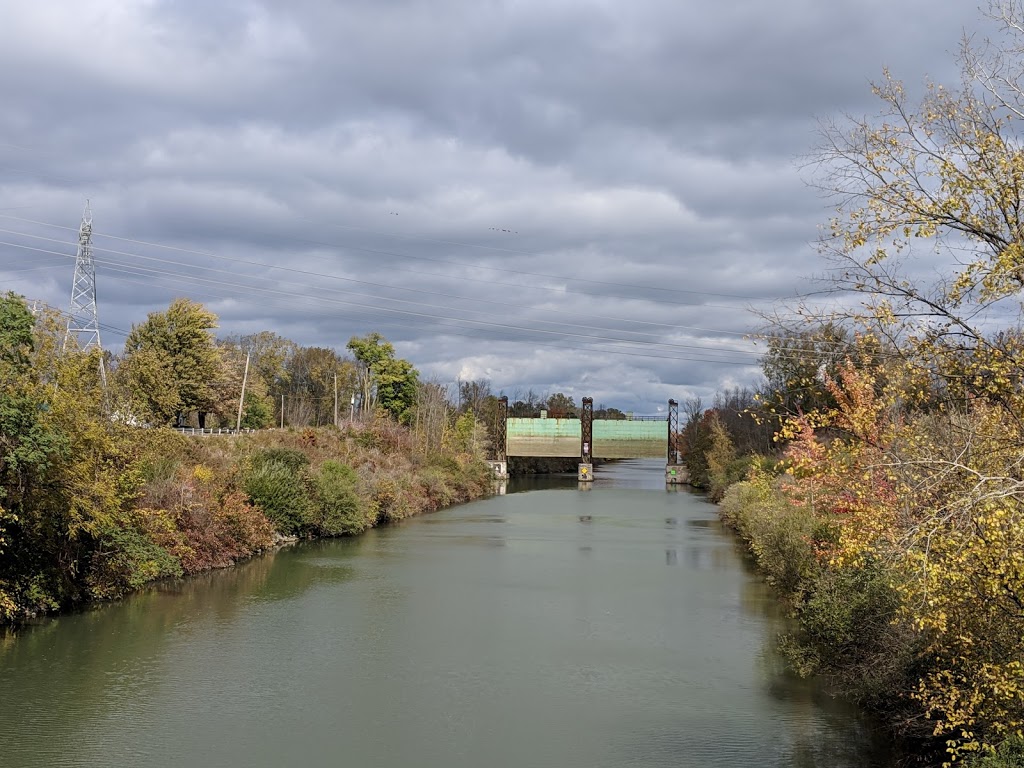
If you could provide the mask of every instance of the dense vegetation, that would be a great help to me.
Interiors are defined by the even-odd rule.
[[[834,286],[848,309],[813,318],[804,311],[777,325],[766,338],[765,383],[759,392],[723,395],[709,411],[691,403],[684,448],[695,479],[721,501],[722,516],[745,538],[756,561],[790,603],[797,626],[784,645],[797,670],[826,676],[838,691],[864,703],[917,743],[925,762],[969,762],[992,767],[1024,764],[1024,381],[1020,366],[1024,345],[1019,296],[1024,283],[1024,150],[1018,136],[1024,105],[1020,56],[1024,49],[1024,10],[1019,2],[998,2],[990,8],[1003,34],[983,49],[963,49],[964,84],[955,90],[932,85],[916,103],[889,75],[874,91],[883,104],[878,117],[825,126],[819,179],[836,197],[836,214],[822,243]]]
[[[218,343],[211,333],[217,318],[199,305],[181,300],[132,329],[123,358],[107,358],[105,387],[98,354],[64,347],[64,325],[55,315],[34,315],[19,296],[0,296],[0,624],[11,623],[93,599],[115,598],[151,580],[225,566],[265,549],[285,537],[352,535],[378,524],[487,494],[492,478],[483,457],[488,447],[487,432],[468,409],[451,406],[438,386],[420,383],[415,369],[376,333],[349,343],[356,360],[344,360],[331,350],[303,348],[269,333]],[[262,426],[281,416],[308,424],[323,420],[326,391],[333,411],[335,375],[344,394],[357,390],[362,418],[324,427],[304,426],[223,437],[187,438],[165,426],[190,412],[205,411],[212,423],[234,424],[238,418],[245,347],[249,352],[251,371],[242,412],[245,425]],[[296,401],[290,412],[273,411],[275,394]]]

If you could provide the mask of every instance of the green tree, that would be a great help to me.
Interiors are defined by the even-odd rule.
[[[192,411],[205,412],[213,410],[217,400],[216,384],[221,376],[220,354],[211,331],[217,327],[217,316],[199,304],[186,299],[176,299],[165,312],[152,312],[144,323],[133,326],[125,345],[124,359],[118,369],[122,382],[129,392],[138,416],[145,420],[160,424],[168,423],[179,413]]]
[[[47,426],[44,412],[48,409],[32,365],[32,357],[36,349],[34,317],[22,299],[12,293],[0,297],[0,502],[14,515],[21,508],[26,493],[48,468],[52,454],[60,450],[62,442]],[[0,527],[0,549],[3,542],[3,533]]]
[[[60,350],[65,325],[55,313],[45,313],[35,319],[21,300],[9,294],[0,300],[0,508],[0,540],[0,621],[65,606],[83,595],[82,570],[105,531],[120,526],[139,485],[129,452],[130,443],[107,417],[99,372],[99,351]]]
[[[274,414],[272,405],[268,402],[266,397],[262,397],[257,394],[251,394],[247,392],[244,400],[241,424],[242,429],[262,429],[273,425],[273,418]]]
[[[377,406],[400,422],[409,423],[417,397],[418,372],[409,361],[395,357],[394,347],[380,334],[375,332],[363,337],[352,337],[347,346],[356,359],[360,367],[358,377],[360,392],[360,400],[364,412]]]
[[[452,446],[456,452],[474,454],[481,458],[486,454],[489,442],[486,427],[476,419],[472,410],[467,410],[456,419],[452,432]]]
[[[616,407],[606,407],[601,404],[594,412],[594,419],[613,420],[626,420],[626,414]]]
[[[251,364],[250,375],[261,379],[271,396],[279,396],[282,391],[289,376],[289,361],[298,349],[298,345],[294,342],[270,331],[262,331],[257,333],[229,339],[233,343],[241,349],[251,352]]]
[[[712,411],[713,416],[710,425],[710,445],[706,455],[708,478],[712,500],[720,501],[730,483],[738,479],[730,477],[730,469],[736,458],[736,451],[732,441],[717,411]]]

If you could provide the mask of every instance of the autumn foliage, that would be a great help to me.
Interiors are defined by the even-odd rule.
[[[993,0],[986,11],[996,33],[967,39],[960,55],[963,78],[956,88],[930,82],[917,98],[887,71],[873,90],[881,105],[876,115],[823,122],[814,180],[834,200],[835,212],[820,243],[841,309],[816,314],[800,306],[769,335],[758,417],[777,429],[777,451],[724,494],[721,513],[743,534],[763,569],[787,595],[798,623],[785,648],[799,670],[826,675],[837,690],[865,703],[918,744],[930,762],[1019,765],[1024,753],[1024,380],[1024,332],[1020,320],[1024,265],[1024,150],[1020,138],[1024,107],[1024,2]]]
[[[0,294],[0,626],[93,600],[117,598],[154,580],[229,566],[279,543],[283,538],[352,535],[374,526],[489,493],[492,474],[480,455],[485,440],[438,441],[433,451],[418,450],[414,432],[382,414],[348,424],[345,429],[309,427],[224,436],[185,437],[172,429],[140,424],[116,409],[136,405],[149,395],[146,376],[129,377],[145,361],[139,358],[119,371],[140,386],[123,396],[116,381],[103,389],[98,354],[62,348],[63,326],[55,315],[34,316],[20,297]],[[183,361],[180,375],[169,368],[157,378],[192,380],[199,363],[213,365],[218,357],[206,330],[216,319],[199,306],[179,300],[167,317],[154,313],[145,327],[156,338],[182,333],[198,339],[205,355]],[[150,397],[146,412],[156,422],[182,407],[200,408],[211,392],[193,387],[160,411]],[[448,433],[466,436],[482,430],[470,413],[457,421],[446,411]],[[130,356],[149,348],[140,342]]]

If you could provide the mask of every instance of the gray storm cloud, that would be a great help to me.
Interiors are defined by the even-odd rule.
[[[489,377],[495,389],[589,394],[605,404],[651,413],[669,397],[710,396],[716,388],[756,381],[758,349],[743,337],[762,322],[750,311],[814,288],[807,278],[823,269],[812,245],[828,207],[805,182],[798,160],[814,144],[816,118],[872,110],[869,83],[886,65],[910,84],[953,77],[952,56],[962,30],[979,24],[971,4],[868,0],[706,3],[651,0],[632,2],[501,2],[221,2],[63,1],[16,4],[6,10],[0,58],[0,286],[63,307],[68,301],[78,218],[88,197],[95,219],[101,322],[121,331],[183,294],[209,304],[227,333],[272,329],[302,343],[342,347],[351,335],[380,330],[430,378]]]

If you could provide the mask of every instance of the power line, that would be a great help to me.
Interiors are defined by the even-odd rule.
[[[691,345],[652,341],[645,339],[628,339],[538,328],[464,317],[454,317],[335,299],[329,299],[333,302],[378,312],[398,313],[435,320],[447,320],[549,335],[567,336],[613,342],[674,348],[706,350],[726,354],[752,354],[742,350],[716,349],[701,345]],[[126,265],[121,262],[98,259],[98,263],[114,267],[130,268],[147,273],[177,276],[191,281],[195,280],[284,294],[294,297],[306,297],[303,293],[277,291],[273,289],[222,281],[211,281],[204,278],[133,265]],[[437,309],[435,305],[401,299],[371,295],[366,298]],[[614,329],[542,320],[536,322],[554,326],[562,326],[605,331]],[[195,267],[170,260],[119,252],[119,253],[148,261],[179,266]],[[50,253],[55,252],[15,243],[0,241],[0,245],[5,245]],[[234,275],[234,272],[206,267],[198,267],[207,272]],[[332,276],[300,270],[288,270],[320,278]],[[643,336],[652,336],[655,334],[623,330],[617,332]],[[334,293],[352,295],[352,292],[317,287],[319,291],[330,290]],[[458,309],[462,312],[479,314],[485,310]],[[278,281],[276,285],[297,285]],[[258,280],[269,278],[253,277]],[[355,293],[359,296],[367,295]]]
[[[495,306],[506,306],[522,310],[523,305],[422,289],[383,284],[339,275],[335,275],[238,258],[174,248],[170,246],[162,246],[169,249],[178,250],[226,261],[309,276],[370,286],[384,289],[450,298]],[[681,330],[690,330],[731,335],[746,336],[743,332],[704,328],[614,317],[586,313],[587,317]],[[225,272],[204,266],[106,248],[98,247],[93,249],[105,253],[214,271]],[[60,239],[0,228],[0,232],[49,242],[64,243]],[[580,316],[584,313],[548,308],[535,308],[540,312]],[[392,301],[404,300],[352,292],[351,294]],[[146,245],[153,245],[140,241],[131,241]],[[623,331],[627,333],[641,333],[637,331]],[[591,328],[595,326],[580,326]]]
[[[434,262],[462,268],[489,270],[529,277],[540,277],[564,281],[571,284],[584,283],[622,288],[633,288],[643,291],[659,291],[700,296],[715,296],[761,302],[770,302],[800,297],[758,297],[655,286],[645,286],[616,281],[603,281],[573,276],[557,275],[468,263],[341,244],[335,244],[295,237],[271,235],[278,239],[291,240],[330,247],[362,251],[375,254]],[[171,250],[214,258],[228,258],[213,253],[113,235],[96,233],[98,237]],[[549,258],[550,254],[544,254],[448,241],[417,238],[428,242],[486,248],[542,258]],[[630,300],[642,300],[679,306],[695,306],[691,303],[644,297],[602,294],[609,297]],[[0,218],[4,218],[44,226],[62,229],[72,229],[63,225],[15,216],[0,214]],[[544,286],[521,285],[517,287],[531,289],[550,289]],[[359,230],[359,228],[326,223],[326,225]],[[722,306],[728,309],[742,309],[734,306]],[[567,289],[560,289],[552,289],[560,293]],[[590,296],[594,294],[572,291]],[[407,237],[396,233],[396,237]],[[385,235],[390,233],[376,232]]]
[[[328,299],[335,302],[378,311],[407,314],[444,321],[480,324],[528,333],[569,336],[610,342],[614,344],[644,344],[662,347],[704,350],[715,354],[738,355],[756,355],[758,352],[704,346],[619,338],[589,334],[577,334],[564,331],[554,331],[524,326],[476,320],[472,318],[442,316],[423,313],[409,312],[388,307],[371,307],[353,302],[346,302]],[[520,308],[521,306],[504,302],[490,302],[486,300],[422,290],[390,286],[306,270],[302,270],[229,257],[224,257],[213,254],[123,238],[115,239],[222,259],[232,262],[271,269],[280,269],[313,277],[347,281],[370,285],[390,290],[408,291],[461,299],[468,301]],[[189,268],[234,275],[236,273],[204,266],[110,249],[96,249],[113,254]],[[656,336],[656,334],[624,329],[610,329],[605,327],[543,320],[537,322],[556,327],[561,326],[582,328],[591,330],[610,331],[637,336]],[[599,319],[605,319],[618,322],[627,322],[676,329],[683,329],[739,335],[745,335],[738,332],[664,324],[620,318],[595,316]],[[437,308],[436,305],[346,291],[335,291],[339,293],[361,296],[384,301]],[[62,240],[5,229],[0,230],[14,235],[61,243]],[[18,243],[2,243],[10,246],[59,255],[63,254]],[[542,308],[535,308],[540,312],[551,312],[576,316],[578,313]],[[161,274],[187,279],[194,279],[174,273],[149,270],[149,274]],[[118,261],[100,261],[115,267],[125,266]],[[461,307],[460,312],[480,313],[479,311]],[[236,284],[229,284],[241,288],[261,290],[252,286],[240,286]],[[740,362],[719,360],[703,360],[709,362]],[[142,268],[133,265],[129,268],[135,269],[137,274]],[[47,225],[67,229],[71,229],[60,225]],[[284,291],[285,295],[304,296],[304,294],[288,294]]]
[[[98,263],[113,267],[115,271],[136,270],[133,274],[144,274],[168,276],[192,282],[197,281],[217,286],[224,286],[285,296],[292,298],[310,298],[372,311],[399,314],[425,319],[487,326],[491,328],[529,333],[586,339],[597,341],[644,346],[703,350],[716,353],[747,355],[755,353],[739,350],[715,349],[703,346],[651,341],[640,339],[635,340],[566,331],[543,329],[479,319],[449,316],[396,308],[377,306],[322,296],[311,296],[301,293],[220,280],[214,280],[196,276],[188,276],[170,271],[106,261],[98,259]],[[278,281],[277,285],[294,285]]]
[[[575,336],[619,344],[650,345],[703,350],[716,354],[722,354],[756,356],[763,354],[753,350],[749,351],[702,346],[652,342],[552,331],[508,324],[496,324],[467,318],[433,315],[355,303],[327,297],[312,297],[317,300],[378,311],[403,314],[429,318],[447,322],[487,324],[525,333],[535,333],[551,335]],[[311,298],[307,294],[288,291],[283,291],[245,284],[233,283],[222,280],[211,280],[169,271],[150,268],[137,265],[127,265],[117,261],[97,260],[97,262],[108,266],[111,271],[140,276],[148,275],[174,278],[191,285],[197,280],[216,286],[233,288],[244,292],[240,295],[248,296],[254,291],[305,299]],[[657,355],[638,355],[645,357],[664,359],[686,359],[703,362],[717,362],[748,365],[755,364],[733,360],[686,357],[670,357],[664,353]],[[138,258],[208,271],[225,273],[226,271],[135,254],[125,254]],[[32,251],[65,256],[58,252],[17,243],[13,243],[0,241],[0,244]],[[784,353],[783,357],[799,357],[799,352],[814,352],[818,350],[805,348],[791,348]],[[421,327],[408,323],[397,323],[393,322],[389,325],[404,327]],[[387,301],[403,302],[403,300],[383,298]],[[465,334],[456,334],[476,338],[481,337]],[[444,325],[445,330],[450,332],[450,326]],[[342,291],[333,291],[337,293],[353,293]],[[531,339],[530,344],[540,343]],[[601,349],[606,352],[614,352],[605,348]],[[221,296],[209,294],[216,298],[222,298]],[[300,284],[303,289],[308,287]],[[548,322],[552,325],[559,324]]]
[[[649,359],[678,361],[683,362],[698,362],[717,363],[753,367],[757,363],[729,360],[709,359],[686,355],[654,354],[601,348],[602,354],[608,354]],[[411,322],[403,322],[396,320],[384,320],[374,322],[374,327],[421,328],[421,325]],[[442,325],[444,335],[464,337],[478,341],[486,337],[464,332]],[[568,346],[531,340],[527,342],[532,346],[541,346],[566,351],[579,351],[579,346]],[[149,280],[135,280],[123,277],[113,277],[117,281],[152,287],[153,283]],[[189,295],[202,296],[215,300],[224,299],[224,294],[207,293],[192,290]],[[520,344],[527,343],[524,339],[499,338],[498,341]],[[234,296],[249,296],[249,291],[243,287],[242,291],[235,291]],[[321,302],[330,300],[316,297],[314,301]],[[113,270],[120,273],[125,270]],[[330,311],[323,308],[324,313]],[[294,306],[291,302],[287,306]]]
[[[32,267],[17,269],[12,269],[0,268],[0,273],[7,275],[19,274],[24,273],[42,271],[53,269],[57,267],[67,267],[66,257],[65,259],[59,262],[54,262],[50,264],[40,265]]]

